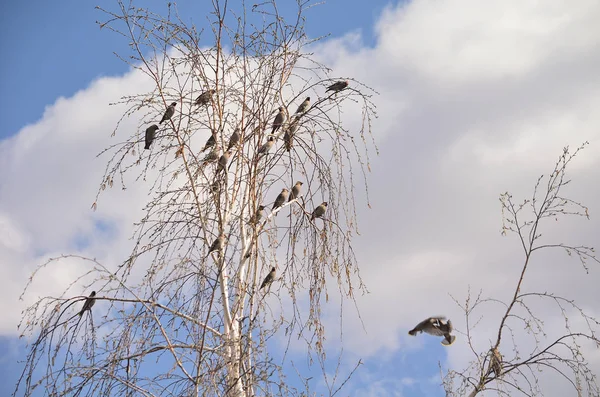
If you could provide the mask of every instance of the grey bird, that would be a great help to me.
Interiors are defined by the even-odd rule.
[[[255,225],[261,220],[262,216],[262,212],[265,208],[265,206],[261,205],[257,208],[257,209],[255,213],[250,219],[248,223],[252,225]]]
[[[146,129],[145,134],[145,145],[144,149],[150,149],[150,147],[155,138],[155,135],[156,131],[160,128],[155,124],[152,125]]]
[[[320,218],[325,214],[328,204],[327,202],[324,202],[315,208],[311,215],[311,221],[312,221],[317,218]]]
[[[206,105],[211,102],[210,101],[216,90],[212,89],[202,93],[195,101],[195,105]]]
[[[454,342],[456,337],[450,334],[453,330],[453,328],[450,319],[446,323],[446,318],[442,316],[437,317],[432,317],[428,318],[420,323],[413,329],[408,332],[410,335],[414,336],[421,332],[436,336],[443,336],[442,345],[449,346]]]
[[[206,142],[204,147],[201,150],[201,152],[203,152],[207,149],[215,145],[216,143],[216,135],[211,133],[211,135]]]
[[[502,373],[502,364],[503,358],[497,348],[494,347],[490,349],[490,364],[489,368],[488,373],[491,373],[493,371],[496,377],[500,377]]]
[[[341,81],[334,83],[327,88],[325,92],[332,91],[335,93],[336,93],[346,88],[349,84],[350,83],[346,80],[347,81]]]
[[[285,147],[288,152],[291,150],[293,142],[294,135],[298,127],[298,123],[299,119],[297,115],[286,129],[283,138]]]
[[[229,140],[228,146],[228,150],[232,148],[238,144],[240,140],[240,136],[239,133],[240,129],[238,128],[236,128],[232,134]]]
[[[273,211],[283,206],[286,201],[287,201],[289,194],[289,192],[287,188],[283,188],[281,192],[277,197],[272,208],[272,212]]]
[[[309,109],[310,105],[310,97],[306,97],[306,98],[297,109],[296,114],[298,114],[300,115],[304,113]]]
[[[219,146],[215,146],[212,151],[207,154],[203,160],[204,163],[216,162],[219,158],[220,147]]]
[[[274,145],[275,141],[275,137],[274,136],[270,136],[267,142],[260,147],[258,151],[258,155],[266,155]]]
[[[285,120],[285,108],[283,107],[279,107],[278,109],[279,111],[275,118],[273,122],[273,126],[272,133],[273,134],[282,126]]]
[[[161,124],[165,121],[169,120],[174,115],[176,104],[177,106],[177,102],[172,102],[167,108],[159,124]]]
[[[225,170],[228,162],[232,153],[233,153],[232,149],[229,149],[219,158],[218,163],[218,171],[223,170]]]
[[[297,181],[295,185],[292,187],[291,192],[289,196],[289,201],[291,201],[299,197],[300,195],[301,188],[303,184],[303,182]]]
[[[274,280],[276,276],[276,268],[274,267],[272,267],[270,271],[265,278],[262,283],[259,289],[260,290],[267,286],[269,286]]]
[[[222,233],[215,239],[210,248],[208,252],[208,256],[209,254],[215,251],[219,251],[219,252],[223,249],[225,241],[225,234]]]
[[[96,291],[92,291],[88,298],[87,297],[82,308],[78,315],[81,316],[87,311],[90,310],[91,312],[91,308],[94,306],[95,302]]]

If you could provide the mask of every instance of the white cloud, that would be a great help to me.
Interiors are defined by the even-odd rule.
[[[317,56],[334,67],[335,75],[357,77],[383,94],[375,99],[381,116],[374,122],[381,156],[371,160],[370,193],[373,210],[358,209],[362,235],[357,241],[362,274],[371,293],[358,299],[367,334],[350,309],[344,324],[346,349],[369,358],[386,350],[391,355],[402,349],[416,349],[432,340],[407,336],[405,332],[428,315],[444,314],[452,318],[456,328],[464,330],[464,318],[447,294],[464,299],[468,287],[505,300],[511,295],[522,259],[518,241],[514,237],[501,237],[499,194],[509,189],[516,197],[527,198],[539,174],[548,173],[565,144],[575,147],[587,140],[592,144],[572,163],[569,196],[590,206],[591,221],[577,219],[545,224],[549,237],[597,246],[600,233],[600,189],[599,185],[600,129],[600,4],[594,0],[541,2],[536,1],[416,0],[405,5],[386,9],[377,26],[378,39],[375,48],[365,48],[356,33],[317,45]],[[0,295],[5,317],[0,332],[13,333],[22,307],[15,300],[40,254],[72,250],[74,238],[83,234],[92,237],[84,252],[118,262],[127,252],[131,223],[138,218],[147,192],[141,186],[105,194],[97,213],[90,212],[106,159],[95,159],[96,152],[110,143],[110,134],[123,109],[106,105],[148,83],[138,72],[119,77],[100,79],[71,98],[61,99],[47,109],[41,120],[22,129],[16,136],[0,143],[0,264],[3,274]],[[600,275],[597,265],[586,277],[578,263],[556,252],[533,263],[526,288],[555,288],[593,309],[600,299],[596,288]],[[469,357],[462,336],[448,351],[450,363],[461,368]],[[94,238],[95,221],[107,218],[115,224],[115,235],[100,241]],[[55,274],[53,286],[39,286],[40,295],[53,288],[62,289],[68,281]],[[478,341],[483,345],[492,337],[482,330]],[[121,129],[140,129],[131,119]],[[378,395],[379,383],[367,395]],[[556,321],[555,312],[543,312]],[[592,359],[598,367],[597,353]]]

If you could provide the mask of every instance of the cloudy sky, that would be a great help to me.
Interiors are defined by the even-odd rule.
[[[568,172],[573,181],[565,191],[567,196],[590,207],[590,220],[579,218],[543,224],[546,241],[600,246],[600,100],[600,3],[596,0],[416,0],[401,3],[371,2],[332,0],[309,11],[309,35],[333,34],[314,49],[317,57],[333,68],[335,75],[358,78],[381,93],[375,99],[380,114],[373,127],[381,155],[373,159],[369,182],[372,210],[363,205],[358,212],[362,235],[356,242],[362,275],[371,293],[357,300],[366,329],[350,309],[344,320],[344,346],[349,362],[361,357],[365,363],[345,391],[352,396],[442,396],[437,363],[460,370],[472,357],[460,331],[454,345],[445,349],[436,337],[409,337],[406,332],[426,316],[444,314],[452,319],[458,331],[466,330],[464,316],[450,295],[463,302],[469,289],[505,301],[512,295],[523,258],[515,236],[502,237],[499,194],[509,190],[517,200],[529,197],[538,176],[549,173],[564,146],[576,147],[588,140],[589,146],[575,159]],[[25,355],[16,327],[25,303],[66,285],[78,270],[66,265],[46,275],[24,302],[17,300],[35,266],[49,256],[77,251],[108,262],[124,258],[129,247],[123,243],[147,195],[142,189],[106,195],[97,213],[90,210],[104,169],[104,160],[94,156],[111,142],[109,137],[121,112],[107,103],[148,84],[142,76],[130,70],[111,53],[125,50],[127,43],[114,34],[99,30],[94,21],[103,17],[89,1],[72,0],[58,2],[4,2],[0,7],[0,41],[4,56],[0,68],[0,265],[0,379],[0,394],[11,392],[19,369],[14,363]],[[557,251],[533,259],[526,290],[556,291],[577,300],[589,313],[600,317],[600,269],[592,264],[588,275],[575,260]],[[498,323],[497,308],[491,308],[477,330],[476,343],[482,350],[489,346]],[[539,306],[551,334],[561,331],[560,315],[553,307]],[[557,395],[568,395],[563,381],[543,378]],[[600,373],[600,351],[586,348],[591,365]],[[204,10],[183,0],[178,7],[198,16]],[[331,318],[332,329],[339,325],[336,317]]]

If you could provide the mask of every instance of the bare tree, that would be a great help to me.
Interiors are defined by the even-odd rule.
[[[313,5],[299,0],[295,16],[281,16],[275,1],[232,8],[227,0],[215,0],[205,30],[185,22],[171,2],[166,17],[118,0],[116,9],[100,9],[107,19],[99,25],[118,33],[130,41],[131,53],[119,57],[153,82],[153,90],[122,98],[117,103],[128,108],[122,118],[139,119],[139,130],[102,152],[110,157],[93,209],[105,189],[119,183],[124,190],[130,183],[147,183],[149,194],[144,216],[135,226],[132,252],[117,269],[90,258],[76,257],[88,269],[59,297],[44,297],[26,311],[21,325],[24,334],[33,335],[23,374],[16,388],[29,396],[37,386],[45,387],[47,395],[206,396],[307,395],[311,392],[307,375],[298,370],[294,388],[288,380],[297,368],[288,356],[288,346],[299,338],[322,369],[328,395],[336,395],[352,372],[325,371],[324,327],[321,306],[334,285],[342,299],[354,299],[356,289],[364,290],[351,242],[357,231],[355,204],[357,169],[366,187],[371,120],[375,115],[371,89],[350,78],[330,78],[330,70],[316,61],[309,50],[315,42],[304,33],[304,10]],[[357,114],[362,122],[350,129],[342,121]],[[85,299],[95,299],[96,305],[78,316]],[[272,205],[286,188],[289,196]],[[39,266],[48,268],[65,256]],[[120,121],[112,136],[120,136]],[[92,288],[98,294],[87,298]]]
[[[474,358],[463,371],[450,370],[442,380],[447,396],[475,396],[487,390],[503,396],[555,395],[551,391],[543,389],[539,379],[541,373],[553,373],[569,382],[578,396],[599,396],[599,389],[596,377],[585,358],[583,344],[588,343],[600,347],[597,331],[600,324],[598,320],[589,315],[573,300],[552,292],[528,290],[524,287],[527,274],[541,251],[560,249],[578,258],[587,274],[589,262],[600,263],[592,247],[543,241],[541,229],[547,219],[556,220],[568,216],[589,217],[587,206],[564,196],[563,190],[570,181],[566,176],[567,167],[573,159],[585,146],[587,142],[571,154],[566,146],[549,176],[539,176],[530,199],[516,203],[508,192],[500,195],[503,217],[503,235],[516,234],[523,249],[523,262],[514,287],[506,299],[483,297],[482,292],[473,297],[470,292],[464,304],[455,299],[465,314],[466,324],[465,337]],[[485,344],[476,328],[483,317],[496,312],[496,307],[500,307],[496,337],[483,351],[480,347]],[[553,310],[564,318],[564,329],[556,336],[549,332],[544,321],[544,314]],[[571,324],[579,320],[586,324],[585,330],[575,330]]]

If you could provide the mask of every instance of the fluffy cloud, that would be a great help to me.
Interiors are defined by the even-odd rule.
[[[363,277],[371,293],[357,299],[366,331],[351,310],[346,311],[344,339],[348,351],[367,358],[380,353],[419,349],[422,343],[439,343],[428,339],[407,337],[406,331],[425,317],[442,313],[452,318],[458,331],[465,331],[464,317],[449,295],[464,300],[469,286],[501,300],[510,298],[523,258],[517,238],[500,236],[501,216],[498,195],[508,189],[520,198],[528,198],[539,174],[548,174],[564,146],[591,142],[569,168],[574,181],[567,190],[568,196],[590,206],[591,221],[576,219],[544,224],[548,238],[578,244],[598,245],[600,189],[598,172],[600,153],[600,35],[600,3],[594,0],[568,1],[536,1],[416,0],[384,10],[376,29],[378,39],[374,48],[365,48],[357,34],[330,40],[315,47],[317,57],[332,66],[336,75],[356,77],[381,93],[376,100],[380,116],[375,122],[376,138],[382,154],[371,163],[370,196],[373,209],[359,208],[362,235],[356,242]],[[0,262],[3,275],[0,299],[4,316],[0,333],[13,334],[22,307],[15,300],[35,265],[52,253],[77,250],[117,264],[129,249],[126,240],[147,196],[143,186],[105,195],[97,213],[90,212],[106,160],[94,156],[110,142],[109,135],[124,109],[106,104],[149,84],[138,72],[132,72],[120,77],[99,79],[71,98],[57,100],[36,123],[25,127],[15,136],[0,143]],[[600,297],[595,287],[600,281],[598,265],[586,275],[577,262],[556,251],[533,262],[526,289],[555,290],[577,299],[583,307],[595,308]],[[460,334],[457,343],[448,349],[448,364],[461,368],[469,358],[464,338]],[[69,278],[54,274],[53,285],[40,285],[34,290],[41,295],[64,288]],[[541,307],[542,314],[558,327],[557,312]],[[480,327],[479,343],[486,344],[494,332]],[[111,225],[109,235],[97,234],[100,219]],[[133,120],[120,128],[139,129]],[[498,323],[496,318],[489,318],[490,327]],[[386,385],[385,378],[372,383]],[[598,355],[592,355],[598,369]]]

